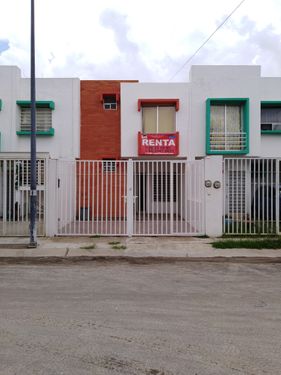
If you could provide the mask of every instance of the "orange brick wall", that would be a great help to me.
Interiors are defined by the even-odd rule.
[[[81,80],[80,104],[81,105],[80,138],[80,156],[81,160],[121,159],[121,145],[120,100],[117,104],[117,110],[104,110],[101,99],[103,94],[116,94],[120,99],[120,82],[138,82],[136,81],[105,81]],[[124,199],[126,186],[126,181],[122,165],[117,167],[116,173],[101,173],[102,164],[99,167],[99,172],[88,171],[88,164],[85,171],[81,168],[77,168],[77,214],[78,216],[81,208],[87,208],[91,219],[122,218],[126,217],[125,203]],[[119,175],[115,180],[115,174]],[[93,172],[95,175],[93,179]]]
[[[138,82],[136,81],[107,81],[81,80],[81,126],[80,149],[80,156],[81,160],[99,160],[106,158],[120,159],[120,104],[120,101],[117,106],[117,110],[104,110],[101,100],[103,94],[115,93],[120,95],[120,82]]]

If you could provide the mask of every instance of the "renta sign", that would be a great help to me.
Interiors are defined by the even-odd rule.
[[[179,154],[179,132],[174,133],[156,134],[142,134],[140,131],[138,134],[138,155],[142,156],[143,155],[171,155],[175,156]]]

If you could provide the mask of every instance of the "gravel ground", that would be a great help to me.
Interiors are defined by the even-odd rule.
[[[281,264],[264,264],[192,263],[139,265],[125,264],[107,264],[87,262],[81,264],[59,265],[0,265],[0,375],[59,375],[105,375],[110,374],[135,375],[195,375],[280,374],[281,360]]]

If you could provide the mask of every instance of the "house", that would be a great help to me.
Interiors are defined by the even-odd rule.
[[[30,132],[31,123],[30,116],[30,80],[22,77],[19,68],[12,66],[0,66],[0,174],[0,235],[22,235],[28,233],[29,210]],[[49,226],[54,224],[54,219],[51,215],[54,208],[54,190],[51,186],[55,178],[56,171],[52,169],[50,160],[74,160],[80,156],[80,81],[76,78],[43,78],[36,81],[37,152],[37,175],[38,209],[37,215],[38,233],[43,235],[49,232]]]
[[[38,151],[47,162],[48,173],[42,188],[48,218],[41,233],[64,235],[205,235],[216,236],[226,233],[236,234],[279,233],[280,201],[281,96],[280,89],[281,77],[263,78],[259,66],[192,66],[188,83],[144,83],[136,81],[104,81],[69,79],[37,79],[38,133]],[[0,79],[7,85],[1,86],[0,93],[2,108],[0,112],[1,152],[0,161],[4,175],[5,152],[13,153],[16,159],[18,150],[24,153],[28,151],[28,80],[21,78],[18,69],[13,67],[0,67]],[[17,222],[22,215],[20,200],[2,198],[2,218],[11,223]],[[2,196],[7,197],[7,189],[18,190],[16,181],[6,178],[6,182],[2,184]],[[28,195],[28,167],[15,165],[13,171],[21,168],[25,185],[25,194]],[[51,194],[55,199],[47,198]]]

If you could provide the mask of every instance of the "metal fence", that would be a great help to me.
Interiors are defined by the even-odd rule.
[[[60,161],[58,170],[59,182],[58,196],[59,208],[59,224],[58,235],[199,235],[204,234],[205,229],[204,220],[204,160],[190,162],[182,161],[129,161],[80,161],[70,162]]]
[[[30,160],[26,159],[0,159],[0,234],[3,236],[25,236],[29,234],[29,218],[30,200]],[[45,227],[46,173],[46,159],[39,159],[36,164],[37,198],[37,231],[38,235],[45,235]]]
[[[280,159],[239,158],[226,158],[224,161],[224,216],[223,225],[225,234],[237,234],[241,235],[246,234],[272,234],[279,233],[280,229],[280,207],[281,202],[280,189]]]

